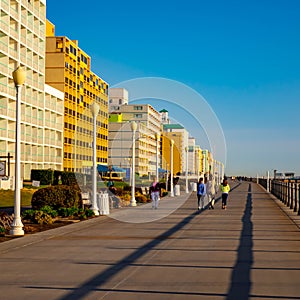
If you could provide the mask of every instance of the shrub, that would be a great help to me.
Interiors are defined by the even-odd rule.
[[[40,181],[40,184],[43,185],[48,185],[53,183],[53,170],[49,169],[50,170],[38,169],[32,169],[31,172],[31,181],[35,180]]]
[[[84,209],[81,208],[80,210],[79,208],[76,214],[77,217],[81,220],[87,219],[87,217]]]
[[[32,221],[35,223],[40,224],[52,224],[53,222],[53,220],[51,216],[46,213],[42,211],[35,211],[35,213]]]
[[[23,219],[31,221],[32,223],[41,224],[52,224],[53,222],[53,220],[51,216],[45,212],[40,210],[34,210],[30,209],[23,212],[22,215]]]
[[[95,214],[93,210],[89,209],[85,209],[85,215],[89,218],[95,216]]]
[[[72,207],[64,208],[66,207],[62,207],[58,209],[58,214],[63,217],[68,217],[76,215],[78,212],[78,208],[76,207]]]
[[[136,201],[139,203],[146,203],[148,202],[148,198],[144,195],[139,192],[136,192],[135,197]]]
[[[6,231],[4,227],[2,226],[0,226],[0,234],[5,234]]]
[[[69,208],[61,208],[58,210],[58,214],[63,217],[77,217],[82,220],[82,219],[86,219],[95,215],[93,211],[90,209],[85,209],[73,207]]]
[[[62,185],[54,186],[43,188],[38,190],[33,194],[31,203],[33,209],[40,209],[45,206],[49,206],[54,209],[57,209],[63,207],[77,207],[81,205],[81,196],[80,191],[71,187]]]
[[[35,213],[35,210],[31,209],[30,209],[23,211],[22,214],[23,219],[28,220],[33,220],[33,217]]]
[[[58,212],[51,207],[52,206],[47,205],[43,207],[39,210],[42,211],[43,211],[43,212],[48,214],[49,215],[53,218],[57,217],[58,216]]]

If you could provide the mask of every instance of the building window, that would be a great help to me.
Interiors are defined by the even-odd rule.
[[[76,50],[71,44],[70,47],[70,52],[76,56]]]
[[[134,118],[142,118],[142,114],[134,114]]]
[[[83,55],[81,53],[81,61],[85,63],[86,65],[87,63],[87,58]]]
[[[134,110],[143,110],[143,106],[134,106]]]

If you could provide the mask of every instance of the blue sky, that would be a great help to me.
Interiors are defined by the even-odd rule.
[[[220,0],[204,1],[200,0],[172,1],[167,0],[139,1],[94,1],[84,2],[80,1],[59,1],[47,1],[47,18],[56,25],[56,35],[64,35],[79,41],[79,46],[92,57],[92,70],[113,86],[122,81],[140,77],[161,77],[179,81],[195,90],[203,96],[216,114],[223,128],[227,146],[226,174],[265,175],[267,170],[293,171],[300,175],[300,125],[298,116],[300,112],[300,0],[250,0],[246,1]],[[187,118],[185,126],[192,132],[196,132],[197,128],[190,129]],[[180,118],[174,114],[175,119]]]

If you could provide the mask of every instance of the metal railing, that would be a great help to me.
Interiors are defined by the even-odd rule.
[[[263,179],[259,179],[259,184],[263,186],[267,191],[269,191],[283,203],[299,215],[300,215],[300,181],[298,180],[271,180]]]

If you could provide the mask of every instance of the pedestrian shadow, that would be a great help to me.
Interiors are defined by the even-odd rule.
[[[251,285],[251,270],[253,263],[253,225],[251,220],[252,212],[252,203],[251,184],[249,184],[246,204],[244,212],[242,219],[243,225],[240,237],[240,243],[237,249],[237,259],[232,271],[231,278],[231,284],[226,297],[227,300],[237,300],[235,299],[244,300],[249,299],[250,295]]]

